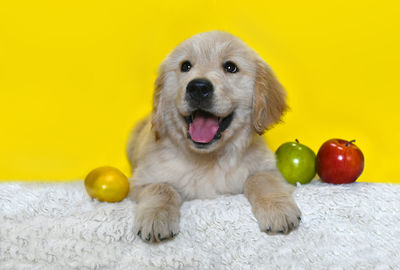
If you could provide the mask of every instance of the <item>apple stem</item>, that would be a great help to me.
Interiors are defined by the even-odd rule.
[[[355,142],[357,140],[352,140],[348,142],[347,142],[345,146],[347,147],[351,144]]]
[[[299,143],[299,141],[296,137],[295,141],[298,143]]]

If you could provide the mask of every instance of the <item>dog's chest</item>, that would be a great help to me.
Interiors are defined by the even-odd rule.
[[[193,199],[198,198],[202,199],[207,198],[213,198],[222,194],[237,194],[243,192],[244,184],[249,175],[249,170],[246,166],[222,167],[218,164],[215,164],[207,166],[192,164],[193,165],[188,167],[192,169],[185,170],[181,172],[181,181],[175,184],[183,195],[188,199]]]
[[[220,163],[216,162],[198,163],[188,160],[182,157],[167,158],[167,159],[158,156],[157,161],[153,160],[148,166],[142,167],[134,175],[138,185],[159,182],[166,182],[172,185],[186,200],[197,199],[214,198],[219,195],[224,194],[237,194],[243,192],[244,184],[251,172],[249,164],[232,161],[231,163],[225,161]]]

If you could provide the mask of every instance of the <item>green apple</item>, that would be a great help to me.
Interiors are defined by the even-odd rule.
[[[276,154],[277,162],[277,166],[279,170],[282,174],[286,181],[294,185],[298,182],[302,184],[307,184],[313,179],[316,174],[316,156],[314,152],[308,147],[302,144],[301,145],[296,138],[296,142],[288,142],[283,144],[277,149]]]

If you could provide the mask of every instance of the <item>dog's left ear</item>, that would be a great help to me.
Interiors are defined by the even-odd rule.
[[[257,133],[261,135],[264,131],[280,121],[283,113],[287,108],[286,99],[286,93],[283,87],[274,74],[271,68],[260,58],[256,62],[256,78],[254,87],[253,102],[253,125]]]
[[[162,107],[163,105],[161,93],[164,86],[165,74],[163,66],[161,65],[158,72],[159,73],[157,78],[156,78],[153,97],[153,101],[152,122],[152,130],[154,131],[156,140],[159,140],[163,132],[163,128],[162,121],[163,123],[162,114]]]

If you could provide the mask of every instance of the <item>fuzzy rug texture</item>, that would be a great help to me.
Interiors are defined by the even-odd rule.
[[[288,235],[270,236],[260,231],[247,200],[243,195],[227,196],[212,200],[196,200],[183,203],[181,211],[180,233],[174,240],[158,244],[148,244],[133,235],[132,229],[135,212],[135,203],[129,199],[116,203],[103,203],[90,199],[85,190],[82,181],[66,183],[0,183],[0,269],[213,269],[400,269],[400,185],[361,183],[337,186],[314,182],[297,188],[294,195],[303,215],[299,229]]]

